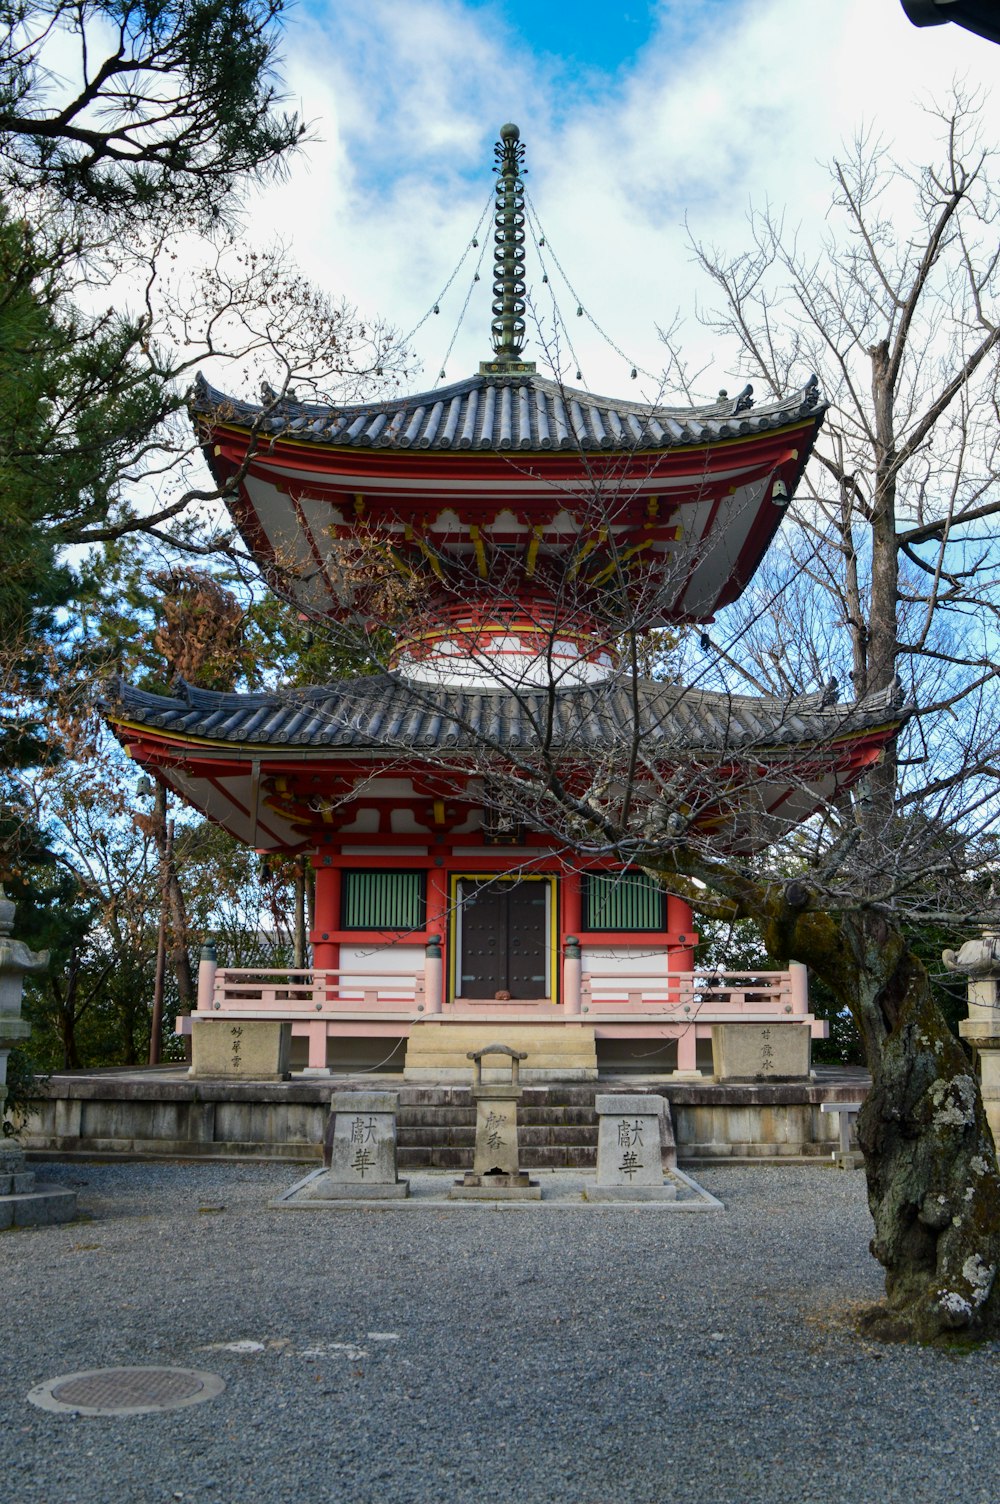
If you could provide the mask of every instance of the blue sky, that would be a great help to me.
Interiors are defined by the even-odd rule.
[[[489,23],[495,17],[497,22],[535,54],[557,59],[567,74],[577,74],[580,69],[612,72],[632,60],[656,29],[660,6],[640,0],[625,4],[603,3],[599,0],[542,0],[538,3],[521,3],[517,0],[471,0],[470,9],[481,11]],[[716,9],[724,8],[725,0],[716,0]]]
[[[668,0],[603,4],[589,0],[305,0],[288,15],[285,74],[290,94],[313,125],[316,138],[283,184],[271,189],[252,207],[247,234],[262,241],[279,235],[311,278],[369,315],[382,314],[405,332],[427,312],[461,256],[492,188],[492,145],[505,118],[519,123],[528,150],[529,187],[551,241],[585,304],[626,353],[626,364],[583,321],[572,325],[585,381],[595,390],[620,391],[631,362],[657,371],[663,354],[657,330],[681,314],[687,348],[712,392],[736,379],[734,355],[706,333],[698,316],[710,291],[691,263],[690,234],[735,251],[745,239],[749,202],[781,206],[810,243],[819,243],[831,205],[827,164],[864,125],[919,161],[932,130],[917,102],[943,96],[954,77],[990,90],[1000,51],[953,26],[917,31],[893,0]],[[420,333],[418,386],[435,384],[472,274],[470,265]],[[488,352],[488,262],[446,366],[448,380],[467,375]],[[988,139],[1000,142],[1000,91],[984,105]],[[538,267],[528,267],[538,297]]]

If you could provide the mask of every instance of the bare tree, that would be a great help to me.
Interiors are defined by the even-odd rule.
[[[994,155],[980,140],[976,100],[959,95],[940,113],[941,152],[934,164],[918,169],[893,159],[882,142],[864,134],[832,168],[833,200],[826,235],[813,251],[771,210],[749,213],[750,248],[730,257],[696,241],[693,249],[722,300],[704,319],[738,351],[743,372],[769,392],[787,388],[789,371],[806,363],[819,373],[831,405],[810,471],[793,509],[797,530],[788,537],[784,565],[819,596],[810,613],[823,618],[822,645],[829,672],[847,674],[859,696],[900,680],[919,695],[914,731],[945,708],[955,711],[962,732],[993,703],[999,669],[990,644],[998,614],[1000,573],[990,547],[999,510],[1000,438],[997,415],[1000,184],[994,172]],[[743,597],[744,622],[730,628],[749,637],[757,669],[774,678],[768,659],[788,657],[789,640],[769,639],[746,624],[759,615],[760,590]],[[894,808],[900,771],[895,754],[887,756],[871,779],[871,815],[883,826]],[[964,754],[948,776],[964,784],[975,771]],[[904,772],[905,798],[915,806],[922,791]],[[904,769],[927,749],[901,748]],[[797,675],[821,666],[795,663]]]
[[[928,977],[906,938],[925,919],[958,928],[997,921],[997,901],[990,878],[1000,745],[996,642],[998,574],[992,542],[997,501],[998,188],[976,128],[975,101],[960,99],[942,113],[942,158],[920,171],[902,167],[866,138],[833,170],[834,204],[825,245],[808,256],[774,213],[751,215],[751,248],[729,258],[699,244],[697,254],[723,300],[709,322],[738,345],[746,375],[776,395],[805,362],[819,372],[832,403],[808,477],[773,559],[713,634],[724,652],[701,658],[702,684],[721,692],[739,672],[802,720],[804,690],[835,697],[837,677],[852,680],[857,699],[906,724],[850,795],[824,798],[809,822],[753,838],[754,773],[775,750],[739,738],[739,697],[712,747],[678,746],[666,763],[649,734],[648,698],[626,649],[617,687],[608,687],[618,729],[600,772],[582,789],[549,727],[539,727],[537,753],[523,766],[503,772],[504,748],[493,746],[490,787],[577,849],[610,852],[661,874],[704,914],[755,919],[773,956],[807,962],[854,1015],[874,1081],[859,1124],[875,1227],[872,1250],[886,1268],[887,1307],[871,1317],[873,1330],[936,1339],[950,1331],[995,1332],[1000,1298],[994,1292],[1000,1253],[1000,1181],[974,1069],[934,1006]],[[825,733],[828,750],[846,732],[846,724]]]

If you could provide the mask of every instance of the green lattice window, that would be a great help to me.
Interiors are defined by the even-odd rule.
[[[663,931],[666,927],[666,894],[658,884],[644,874],[636,871],[610,874],[587,873],[583,881],[583,929],[590,931]]]
[[[380,930],[423,930],[425,922],[425,874],[419,871],[399,872],[372,870],[348,870],[343,873],[342,900],[342,925],[343,929]]]

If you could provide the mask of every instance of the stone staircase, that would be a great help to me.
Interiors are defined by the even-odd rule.
[[[520,1163],[525,1170],[553,1168],[592,1168],[596,1165],[597,1123],[594,1101],[597,1085],[529,1086],[525,1087],[518,1111]],[[474,1148],[476,1109],[468,1087],[405,1088],[400,1095],[397,1123],[399,1171],[427,1169],[471,1169]]]

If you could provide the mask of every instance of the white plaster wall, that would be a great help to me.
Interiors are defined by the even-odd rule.
[[[341,943],[340,952],[340,968],[346,974],[341,979],[341,987],[349,996],[355,993],[360,997],[363,989],[379,987],[395,990],[401,982],[410,983],[423,972],[425,948],[421,945],[397,944],[380,945],[374,943],[353,945]]]
[[[379,832],[380,818],[380,813],[377,809],[360,807],[353,822],[341,828],[341,835],[375,833]]]
[[[592,947],[586,945],[581,948],[583,973],[612,973],[608,979],[595,979],[592,984],[592,995],[596,998],[621,995],[623,988],[663,991],[668,968],[666,948],[647,944]]]

